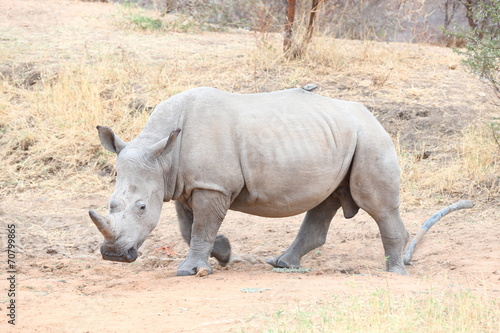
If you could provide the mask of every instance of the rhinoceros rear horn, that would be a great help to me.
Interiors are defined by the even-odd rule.
[[[106,239],[114,238],[113,231],[113,227],[110,218],[106,216],[102,216],[97,213],[93,210],[89,210],[89,215],[91,219],[97,227],[98,229],[103,235]]]

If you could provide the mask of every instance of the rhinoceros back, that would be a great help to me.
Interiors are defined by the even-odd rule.
[[[193,190],[199,188],[221,191],[231,196],[231,209],[257,215],[274,217],[295,215],[315,207],[329,196],[338,186],[348,173],[358,142],[358,133],[365,131],[385,132],[375,118],[360,104],[332,99],[297,89],[258,94],[232,94],[209,88],[196,88],[169,99],[170,106],[175,105],[177,110],[163,111],[177,116],[152,116],[177,123],[182,130],[181,146],[178,152],[177,178],[184,197],[188,197]]]

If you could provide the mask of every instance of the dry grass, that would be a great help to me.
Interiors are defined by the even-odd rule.
[[[141,31],[160,32],[188,32],[190,33],[199,32],[203,30],[216,30],[217,27],[206,24],[201,24],[194,19],[193,17],[179,14],[175,15],[167,14],[149,10],[145,10],[134,4],[130,3],[125,3],[121,6],[116,7],[119,13],[116,20],[116,25],[123,28]]]
[[[2,108],[8,110],[2,118],[6,138],[4,146],[7,163],[1,181],[3,190],[21,191],[27,188],[51,185],[53,180],[61,181],[60,187],[66,187],[73,183],[72,177],[83,171],[104,166],[110,161],[94,140],[96,124],[111,123],[122,129],[129,128],[138,129],[145,123],[146,115],[142,113],[123,112],[132,94],[130,84],[133,80],[134,68],[128,68],[126,63],[121,62],[119,66],[110,66],[110,61],[88,64],[64,65],[55,73],[44,73],[45,76],[54,78],[38,83],[31,90],[16,86],[4,81],[4,87],[11,92],[2,101]],[[130,139],[133,135],[125,133],[124,136]],[[17,101],[12,103],[14,95]]]
[[[312,82],[320,84],[320,93],[333,97],[360,101],[374,108],[389,103],[403,103],[408,106],[416,105],[431,108],[441,106],[460,111],[466,106],[476,120],[475,125],[439,137],[439,152],[427,160],[418,159],[425,147],[426,133],[416,146],[400,145],[399,150],[403,172],[403,200],[407,208],[444,197],[451,199],[469,197],[487,205],[498,202],[500,165],[499,148],[485,124],[496,111],[483,98],[480,102],[473,93],[484,88],[459,69],[449,73],[448,65],[458,63],[458,58],[450,50],[431,46],[338,40],[322,36],[315,38],[302,60],[288,61],[282,56],[280,35],[243,33],[217,34],[161,34],[128,29],[117,24],[117,19],[99,17],[103,25],[94,37],[89,31],[94,28],[90,20],[89,27],[81,26],[82,36],[90,36],[94,42],[85,44],[83,49],[73,49],[71,42],[75,37],[57,41],[60,52],[56,57],[48,57],[51,50],[43,47],[43,43],[56,42],[41,38],[37,41],[15,29],[7,30],[6,39],[12,38],[23,49],[33,42],[32,52],[20,58],[15,48],[6,45],[0,52],[3,67],[0,85],[4,93],[0,97],[0,153],[4,158],[0,180],[0,195],[8,195],[32,189],[90,190],[97,187],[105,187],[112,180],[114,157],[100,148],[95,129],[96,125],[111,125],[125,140],[130,140],[140,131],[147,119],[149,110],[159,102],[174,94],[196,86],[211,86],[235,92],[261,92],[293,87]],[[114,37],[104,48],[98,35],[111,30]],[[37,70],[42,78],[30,83],[27,77]],[[393,132],[397,141],[397,127]],[[97,177],[98,171],[106,175]]]
[[[496,205],[500,194],[500,187],[498,175],[500,174],[500,148],[496,142],[490,127],[486,123],[480,122],[469,126],[462,131],[459,140],[451,143],[447,153],[438,158],[422,160],[422,157],[425,153],[425,146],[419,150],[409,151],[398,145],[403,178],[403,201],[406,207],[426,204],[426,199],[433,198],[436,203],[447,203],[450,198],[463,199],[471,199],[479,204]]]
[[[428,290],[421,293],[413,293],[401,294],[388,289],[379,289],[374,292],[356,295],[359,290],[355,290],[349,295],[334,296],[332,300],[308,306],[294,307],[286,307],[267,317],[266,332],[328,332],[337,331],[392,332],[497,332],[500,327],[500,308],[498,302],[486,294],[469,290],[451,290],[446,291]]]

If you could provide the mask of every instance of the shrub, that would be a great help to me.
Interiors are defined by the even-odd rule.
[[[500,1],[496,0],[487,0],[483,1],[467,1],[468,16],[470,28],[466,30],[463,29],[457,32],[447,32],[451,36],[462,38],[466,39],[466,45],[465,49],[455,49],[456,52],[465,56],[463,63],[472,74],[476,75],[492,88],[499,99],[500,97]]]
[[[163,24],[161,20],[142,15],[136,13],[132,13],[129,17],[130,22],[136,27],[142,30],[158,30],[162,28]]]

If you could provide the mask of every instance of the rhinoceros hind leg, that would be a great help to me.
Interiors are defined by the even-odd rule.
[[[385,253],[386,265],[386,271],[397,273],[403,275],[407,275],[407,272],[403,262],[403,254],[409,235],[400,217],[399,209],[397,209],[386,216],[380,217],[375,215],[373,216],[377,223],[378,224]]]
[[[409,236],[400,216],[399,207],[400,203],[399,199],[400,173],[396,155],[390,138],[377,138],[377,145],[370,143],[364,144],[359,142],[351,173],[350,185],[351,195],[360,208],[366,211],[377,222],[379,229],[385,253],[387,271],[407,275],[403,262],[403,252]]]
[[[337,195],[333,194],[320,204],[307,212],[299,231],[292,245],[282,254],[267,261],[271,266],[285,268],[296,268],[300,267],[300,261],[301,257],[317,247],[322,246],[325,242],[330,223],[336,212],[340,207],[340,202]]]

